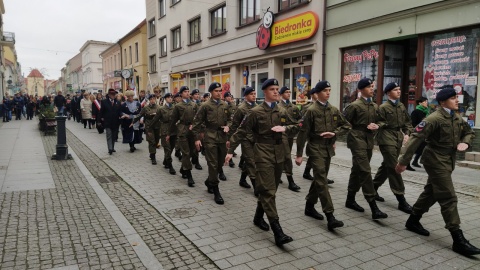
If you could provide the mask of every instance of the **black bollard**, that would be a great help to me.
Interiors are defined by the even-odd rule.
[[[53,154],[52,159],[55,160],[61,160],[72,159],[72,157],[68,152],[68,146],[66,140],[66,121],[67,117],[65,116],[57,116],[55,117],[57,124],[57,139],[56,152]]]

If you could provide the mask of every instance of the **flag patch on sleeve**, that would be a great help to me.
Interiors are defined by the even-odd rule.
[[[416,126],[415,131],[417,132],[421,132],[424,128],[426,124],[426,123],[427,122],[423,121],[421,122]]]

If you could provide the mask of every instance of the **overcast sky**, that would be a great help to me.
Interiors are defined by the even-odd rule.
[[[26,77],[32,68],[36,68],[45,72],[44,76],[49,79],[58,79],[60,75],[60,70],[64,67],[66,62],[77,54],[79,50],[87,40],[94,40],[110,42],[116,42],[140,23],[146,17],[145,0],[4,0],[5,10],[3,28],[4,32],[14,32],[16,41],[15,47],[18,59],[22,67],[22,72]]]

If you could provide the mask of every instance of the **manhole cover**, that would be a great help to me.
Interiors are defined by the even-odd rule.
[[[8,166],[0,166],[0,170],[7,170]]]
[[[185,195],[189,193],[190,192],[185,189],[170,189],[172,190],[168,190],[164,193],[171,195],[179,196],[180,195]]]
[[[174,218],[184,218],[193,217],[197,212],[198,211],[194,208],[179,208],[175,209],[172,209],[164,213],[168,216],[173,219]]]

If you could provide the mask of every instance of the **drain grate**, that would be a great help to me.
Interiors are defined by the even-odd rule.
[[[170,189],[172,190],[168,190],[164,192],[169,195],[172,195],[176,196],[189,194],[189,191],[185,189]]]
[[[193,217],[197,212],[198,211],[194,208],[178,208],[176,209],[172,209],[164,213],[172,219],[177,218],[186,218]]]

